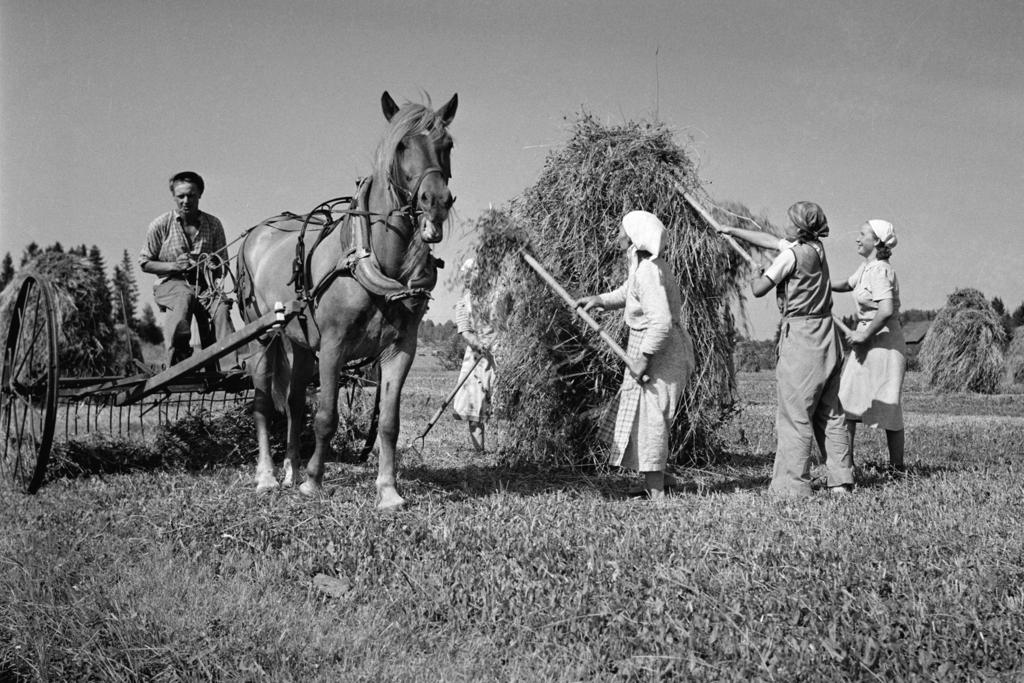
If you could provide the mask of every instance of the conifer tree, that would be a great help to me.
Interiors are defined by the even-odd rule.
[[[15,273],[13,262],[10,252],[7,252],[0,263],[0,292],[13,280]]]
[[[1011,317],[1011,319],[1015,327],[1024,326],[1024,302],[1022,302],[1014,311]]]
[[[37,243],[33,241],[26,248],[22,255],[20,266],[22,267],[35,258],[41,253],[41,251]]]
[[[132,261],[128,251],[124,250],[121,263],[114,267],[112,283],[113,295],[113,320],[115,324],[122,324],[127,320],[128,326],[132,329],[137,329],[136,311],[138,300],[138,288],[132,268]]]

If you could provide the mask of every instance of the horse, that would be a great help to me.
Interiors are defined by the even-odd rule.
[[[406,504],[396,487],[396,445],[399,433],[401,392],[416,352],[418,328],[438,274],[430,246],[441,241],[454,198],[449,189],[452,140],[447,130],[457,112],[458,94],[436,110],[411,102],[399,107],[385,90],[380,101],[387,126],[376,152],[372,174],[360,182],[359,188],[343,218],[333,222],[325,217],[285,215],[252,228],[245,237],[237,257],[239,307],[247,323],[300,293],[306,304],[305,312],[262,341],[264,349],[246,364],[255,389],[254,414],[259,451],[255,480],[259,492],[277,489],[267,427],[275,405],[287,414],[287,436],[283,484],[289,487],[299,479],[300,436],[305,410],[305,391],[319,365],[320,390],[314,422],[315,448],[307,464],[300,492],[311,497],[321,492],[325,463],[338,422],[339,373],[350,360],[367,359],[379,361],[379,449],[376,485],[378,509],[398,509]],[[308,249],[303,237],[317,234],[316,243]],[[282,230],[281,221],[292,226]]]

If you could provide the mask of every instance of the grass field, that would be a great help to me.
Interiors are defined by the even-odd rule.
[[[239,452],[195,454],[185,467],[156,466],[157,458],[128,454],[114,471],[60,469],[35,497],[4,492],[0,542],[0,680],[607,680],[1022,680],[1024,669],[1024,396],[937,396],[910,380],[906,400],[909,475],[894,480],[874,466],[884,461],[884,437],[865,429],[858,434],[859,487],[855,495],[838,501],[820,492],[806,501],[781,501],[765,494],[773,450],[774,378],[769,372],[740,376],[743,409],[727,427],[729,457],[714,467],[675,470],[683,486],[662,505],[626,497],[630,479],[614,473],[510,471],[472,453],[464,424],[444,417],[418,452],[408,451],[401,482],[410,508],[387,516],[375,512],[372,466],[329,462],[325,497],[305,501],[293,489],[258,497],[253,486],[254,456]],[[420,358],[407,387],[403,441],[420,430],[455,377]],[[489,436],[500,441],[500,423]]]

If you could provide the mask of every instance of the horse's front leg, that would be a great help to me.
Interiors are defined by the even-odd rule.
[[[325,461],[330,452],[330,443],[336,431],[338,423],[338,375],[342,354],[339,344],[334,344],[324,337],[319,355],[320,366],[320,387],[317,411],[314,418],[315,449],[306,467],[306,479],[300,487],[301,493],[312,496],[320,493],[325,466]]]
[[[381,382],[379,428],[380,447],[376,485],[378,490],[377,508],[382,510],[401,509],[406,502],[398,492],[396,486],[396,451],[400,425],[400,406],[401,392],[413,360],[415,350],[395,349],[381,357]]]
[[[278,488],[278,483],[274,474],[274,467],[269,435],[269,424],[274,412],[273,402],[271,398],[271,375],[267,370],[266,365],[268,361],[267,356],[264,352],[256,362],[256,370],[251,374],[254,386],[253,417],[257,435],[258,455],[255,478],[257,486],[257,492],[265,492]]]

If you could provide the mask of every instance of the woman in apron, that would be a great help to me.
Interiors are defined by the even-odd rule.
[[[903,382],[906,370],[906,346],[899,318],[900,300],[898,279],[888,260],[897,241],[893,225],[887,221],[874,219],[863,224],[857,239],[857,251],[865,260],[850,278],[833,282],[831,290],[839,292],[852,291],[857,307],[857,326],[848,339],[854,349],[842,373],[839,396],[846,418],[852,452],[857,422],[885,430],[891,469],[898,472],[904,471],[904,427],[901,403]]]
[[[664,498],[666,464],[669,450],[669,435],[682,392],[694,367],[693,343],[680,321],[681,301],[679,287],[670,267],[660,256],[665,227],[655,215],[645,211],[631,211],[624,216],[620,230],[620,239],[630,261],[627,280],[614,291],[582,298],[576,303],[586,309],[624,309],[625,322],[629,329],[628,356],[639,360],[640,375],[647,378],[641,385],[626,369],[623,379],[613,438],[611,464],[643,473],[645,490],[652,500]]]
[[[464,294],[456,306],[455,320],[457,329],[467,344],[458,380],[461,386],[453,401],[453,413],[456,420],[467,420],[472,444],[479,454],[485,450],[485,423],[491,413],[491,395],[494,379],[494,368],[491,350],[496,335],[483,311],[472,299],[470,289],[478,271],[474,259],[467,259],[460,270],[465,288]]]
[[[829,234],[827,219],[821,207],[812,202],[798,202],[788,209],[793,240],[779,239],[767,233],[723,226],[722,231],[763,248],[780,250],[770,267],[751,281],[754,297],[765,296],[774,286],[782,315],[778,363],[776,368],[778,403],[776,428],[778,440],[770,491],[784,495],[804,496],[811,493],[810,469],[813,444],[817,443],[826,460],[827,486],[833,494],[852,492],[853,467],[848,434],[838,397],[842,360],[842,348],[832,317],[832,300],[828,264],[820,239]]]

